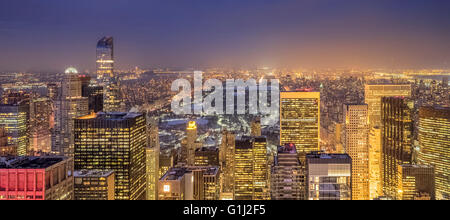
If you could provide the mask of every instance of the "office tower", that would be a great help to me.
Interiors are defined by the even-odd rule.
[[[237,200],[252,200],[253,198],[253,149],[253,145],[251,137],[242,137],[236,139],[235,143],[234,174],[234,198]]]
[[[15,157],[13,158],[0,158],[0,200],[73,200],[73,160],[74,159],[62,157]]]
[[[119,84],[118,77],[114,72],[114,52],[113,37],[104,37],[98,41],[96,54],[97,60],[97,78],[102,82],[104,90],[103,99],[104,99],[103,106],[103,112],[118,112],[120,109],[121,99],[120,88]]]
[[[378,127],[371,127],[369,135],[369,199],[373,200],[374,199],[379,197],[383,195],[381,176],[381,165],[382,167],[381,158],[382,143],[381,134],[381,129]]]
[[[2,96],[2,104],[10,104],[8,105],[16,104],[20,104],[18,103],[25,104],[29,104],[31,98],[31,94],[27,92],[19,91],[15,91],[8,90],[4,92]]]
[[[298,153],[304,155],[310,152],[320,150],[320,145],[319,141],[320,135],[320,92],[280,92],[280,145],[291,143],[296,145]]]
[[[160,177],[160,171],[159,167],[160,161],[159,162],[160,155],[160,151],[159,132],[158,123],[155,121],[151,121],[147,128],[148,136],[147,134],[148,142],[148,146],[146,149],[146,165],[147,187],[147,200],[157,200],[158,194],[157,190],[158,186],[158,181]]]
[[[233,199],[234,183],[234,175],[235,153],[235,141],[236,137],[232,132],[225,130],[222,132],[222,136],[221,145],[219,151],[219,161],[221,169],[222,175],[221,182],[222,180],[221,186],[222,184],[221,194],[227,194],[227,198]]]
[[[200,147],[201,143],[197,142],[197,125],[195,121],[190,121],[187,126],[186,131],[186,136],[182,141],[181,158],[181,162],[182,162],[189,166],[193,166],[195,163],[195,150]]]
[[[398,165],[398,174],[399,178],[398,185],[398,200],[435,200],[435,178],[434,167],[429,165],[417,165],[405,164],[403,165]]]
[[[50,99],[45,97],[46,98],[35,98],[30,101],[30,144],[29,151],[35,153],[47,153],[51,152],[51,129],[53,125],[53,104]]]
[[[195,166],[219,166],[219,149],[215,147],[202,147],[195,150]]]
[[[278,153],[274,160],[274,164],[272,168],[271,181],[271,200],[305,200],[305,176],[304,170],[300,164],[296,148],[294,144],[285,144],[287,145],[278,147]]]
[[[344,145],[345,151],[352,159],[352,200],[369,200],[369,151],[368,140],[369,136],[368,113],[368,105],[357,105],[349,104],[344,106],[345,124],[345,141]]]
[[[63,81],[61,85],[61,90],[55,102],[55,128],[53,131],[53,151],[65,156],[73,157],[74,145],[74,139],[73,135],[74,121],[75,118],[89,114],[88,107],[88,98],[82,97],[81,80],[78,76],[78,71],[74,68],[71,67],[66,69]]]
[[[74,200],[114,200],[115,182],[115,176],[113,171],[86,170],[74,171]]]
[[[365,102],[368,106],[368,111],[370,127],[379,126],[381,125],[381,98],[383,97],[400,96],[411,97],[411,85],[407,84],[401,85],[373,85],[367,84],[369,85],[365,85]]]
[[[265,137],[252,137],[244,136],[235,140],[234,183],[234,196],[236,200],[264,200],[269,199],[269,185],[267,159],[267,149],[266,151],[267,142]]]
[[[268,161],[267,148],[267,141],[266,137],[258,136],[260,137],[253,137],[253,183],[254,193],[253,200],[270,200],[270,181]]]
[[[220,186],[219,188],[219,168],[211,166],[207,167],[187,166],[189,167],[178,167],[172,168],[158,181],[158,200],[217,200],[219,197]]]
[[[307,189],[307,195],[309,200],[352,200],[352,183],[351,185],[352,177],[352,158],[347,154],[328,154],[317,152],[312,152],[306,156]]]
[[[0,157],[5,156],[17,156],[16,147],[13,145],[8,144],[8,136],[5,129],[6,128],[0,127]]]
[[[103,87],[99,85],[93,84],[83,85],[82,83],[82,96],[88,98],[88,104],[89,112],[98,112],[103,111]]]
[[[165,154],[160,154],[159,161],[159,177],[157,178],[161,178],[168,170],[174,166],[174,156],[170,154],[169,155]]]
[[[258,117],[257,117],[252,121],[251,126],[251,136],[256,137],[258,137],[262,135],[261,130],[261,119]]]
[[[436,199],[441,200],[450,200],[450,107],[422,107],[419,111],[419,132],[418,134],[420,149],[418,157],[418,162],[421,164],[432,165],[435,167],[436,189]]]
[[[382,165],[382,182],[384,194],[386,196],[393,199],[399,199],[398,192],[398,188],[397,190],[399,179],[397,173],[397,165],[411,164],[413,159],[412,142],[413,129],[412,114],[414,104],[412,100],[402,97],[382,97]]]
[[[0,127],[4,127],[7,137],[8,135],[8,145],[13,145],[18,156],[26,156],[28,151],[29,145],[29,104],[19,103],[17,104],[0,104]]]
[[[101,112],[96,114],[95,113],[75,119],[74,139],[75,141],[75,156],[74,158],[76,170],[99,170],[103,171],[112,170],[115,172],[115,200],[140,200],[145,199],[146,185],[146,172],[145,149],[147,142],[146,120],[143,114],[137,113],[105,113]]]

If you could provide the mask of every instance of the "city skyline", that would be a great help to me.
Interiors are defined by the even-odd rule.
[[[343,3],[328,0],[314,1],[267,0],[263,1],[207,1],[201,0],[193,2],[165,1],[135,1],[131,3],[123,1],[67,1],[63,3],[52,0],[43,2],[21,0],[0,3],[0,71],[46,71],[59,72],[69,66],[75,66],[81,70],[95,70],[95,52],[92,48],[92,42],[104,36],[114,36],[117,41],[116,48],[117,68],[125,68],[137,66],[150,67],[187,67],[224,66],[228,67],[249,66],[339,68],[449,68],[450,62],[450,16],[447,12],[450,6],[447,1],[358,1],[350,0]]]

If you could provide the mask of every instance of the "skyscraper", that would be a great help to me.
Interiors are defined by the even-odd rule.
[[[352,177],[352,160],[348,154],[327,154],[319,152],[314,152],[306,155],[307,179],[307,196],[309,200],[352,200],[352,183],[351,185]]]
[[[419,111],[419,133],[418,133],[420,149],[418,157],[418,162],[422,164],[431,165],[435,166],[436,192],[436,199],[443,200],[450,200],[450,107],[422,107]]]
[[[381,134],[381,129],[378,127],[374,127],[370,129],[369,138],[369,198],[372,200],[379,197],[383,195],[381,176],[381,165],[382,167],[381,158],[382,143]]]
[[[233,195],[234,189],[234,177],[235,155],[235,141],[236,137],[232,132],[225,130],[222,133],[222,138],[221,145],[219,149],[219,161],[221,169],[221,176],[222,174],[221,182],[222,180],[221,187],[222,185],[221,193],[224,193],[228,195]]]
[[[405,85],[373,85],[367,84],[369,85],[365,85],[365,102],[368,106],[369,122],[371,127],[376,126],[381,126],[381,98],[384,97],[396,96],[400,96],[411,97],[411,85],[403,84]]]
[[[30,100],[30,146],[29,148],[30,152],[38,152],[49,153],[51,150],[51,131],[53,116],[53,112],[52,103],[49,98],[38,98]]]
[[[181,161],[186,164],[186,165],[191,166],[195,165],[195,150],[200,147],[200,143],[198,142],[197,141],[198,134],[197,133],[197,125],[195,121],[191,121],[187,123],[186,134],[186,138],[184,138],[182,142],[181,157]]]
[[[143,114],[137,113],[105,113],[101,112],[99,113],[80,117],[75,120],[75,156],[74,158],[76,170],[91,170],[93,169],[102,171],[111,170],[115,171],[115,200],[141,200],[146,198],[146,172],[145,149],[147,142],[146,120]]]
[[[234,196],[236,200],[268,200],[270,196],[267,157],[267,141],[265,137],[252,137],[244,136],[236,139],[235,144],[234,179]]]
[[[148,130],[148,145],[146,148],[146,166],[147,188],[147,200],[157,200],[158,194],[157,190],[158,188],[158,181],[160,176],[159,173],[159,160],[160,152],[159,131],[157,122],[153,121],[153,122],[149,123],[147,130]]]
[[[435,200],[435,178],[434,167],[429,165],[415,165],[405,164],[403,165],[398,165],[398,173],[399,179],[397,188],[398,190],[398,200]]]
[[[122,101],[119,83],[118,77],[114,71],[114,52],[113,37],[104,37],[98,41],[97,46],[97,61],[96,59],[97,67],[97,78],[102,81],[104,91],[103,98],[103,112],[119,112],[121,107],[121,103]]]
[[[8,140],[8,145],[13,145],[18,156],[26,156],[28,152],[29,144],[29,103],[19,103],[17,104],[0,104],[0,127],[4,127]]]
[[[266,137],[261,136],[257,137],[253,137],[253,179],[254,195],[253,200],[270,200],[270,190],[269,192],[270,184],[270,173],[268,169],[269,168],[268,163],[267,145],[267,141]]]
[[[237,138],[235,144],[235,152],[234,175],[234,199],[239,200],[252,200],[254,195],[253,180],[253,173],[254,169],[253,165],[253,145],[251,137],[245,136],[246,137]]]
[[[74,125],[74,119],[88,114],[88,98],[82,97],[81,80],[78,75],[78,71],[74,68],[71,67],[66,69],[63,81],[61,85],[61,90],[58,94],[57,100],[55,102],[55,128],[53,131],[53,141],[52,145],[53,151],[57,152],[61,155],[69,157],[73,157],[74,143],[73,131]]]
[[[293,144],[285,144],[287,145],[278,147],[278,153],[274,160],[274,164],[272,168],[271,181],[271,200],[305,200],[305,175],[299,160],[295,145]]]
[[[345,141],[344,145],[345,151],[352,159],[352,200],[369,200],[369,151],[368,140],[369,136],[368,113],[368,105],[357,105],[349,104],[344,106],[345,122]]]
[[[320,145],[319,141],[320,135],[320,92],[280,92],[280,145],[289,144],[295,144],[299,153],[304,155],[310,152],[320,150]]]
[[[398,193],[398,187],[399,179],[397,170],[399,165],[408,164],[412,164],[413,160],[412,141],[413,129],[412,114],[414,104],[412,100],[402,97],[383,97],[382,100],[382,147],[382,183],[385,196],[394,199],[400,199]]]

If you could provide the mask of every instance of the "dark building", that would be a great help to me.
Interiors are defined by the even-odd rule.
[[[397,174],[397,169],[398,165],[411,164],[413,161],[413,149],[412,145],[413,125],[412,119],[413,109],[413,101],[407,98],[401,97],[383,97],[382,100],[382,140],[382,164],[381,168],[383,188],[385,195],[393,199],[399,199],[398,188],[399,178]]]
[[[214,147],[204,147],[196,149],[195,154],[195,166],[219,166],[219,161],[218,156],[219,158],[219,152],[218,148]]]
[[[75,153],[74,161],[76,170],[97,170],[104,171],[113,170],[115,173],[115,200],[136,200],[145,199],[146,185],[146,172],[145,149],[147,142],[146,133],[146,120],[144,115],[139,113],[106,113],[100,112],[75,119],[74,127]]]
[[[398,197],[399,200],[435,200],[435,176],[434,167],[429,165],[412,165],[407,164],[403,165],[398,165],[398,174],[399,178],[398,191],[399,196]]]

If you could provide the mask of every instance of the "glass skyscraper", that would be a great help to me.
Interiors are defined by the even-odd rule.
[[[103,112],[120,112],[121,96],[118,77],[114,72],[114,52],[113,37],[104,37],[98,41],[97,46],[96,54],[97,72],[97,78],[102,82],[104,90],[103,99],[104,99],[103,106]]]
[[[422,164],[431,165],[435,166],[436,190],[436,199],[443,199],[447,200],[450,199],[450,107],[422,107],[419,111],[419,141],[420,149],[418,157],[418,162]]]

